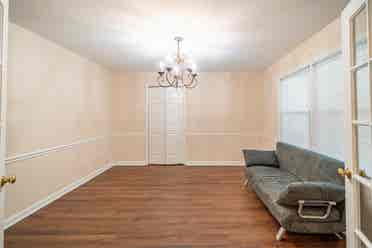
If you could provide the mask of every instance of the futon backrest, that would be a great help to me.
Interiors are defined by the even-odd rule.
[[[337,173],[338,168],[344,168],[344,163],[341,161],[304,149],[295,146],[280,142],[277,143],[276,153],[280,166],[280,168],[286,170],[295,175],[301,179],[305,181],[321,181],[335,183],[340,185],[344,185],[344,178],[340,177]]]

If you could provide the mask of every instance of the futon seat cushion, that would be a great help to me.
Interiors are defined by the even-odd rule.
[[[270,167],[258,166],[254,166],[252,167],[247,167],[245,170],[247,178],[248,179],[252,178],[254,180],[261,180],[264,178],[273,177],[277,178],[281,178],[282,181],[292,182],[297,181],[301,181],[301,179],[300,179],[294,175],[286,171],[282,170],[278,169],[280,168]]]
[[[331,223],[340,221],[342,217],[342,213],[337,208],[333,208],[329,217],[325,220],[312,220],[304,219],[293,213],[297,211],[298,206],[284,206],[279,204],[278,201],[281,193],[286,189],[289,184],[297,182],[301,183],[302,181],[294,175],[285,171],[280,170],[276,168],[266,167],[248,167],[246,171],[248,182],[268,208],[271,213],[280,223],[284,227],[289,229],[286,230],[291,230],[290,225],[295,222],[324,222]],[[304,214],[311,215],[324,215],[325,209],[323,208],[304,208]]]
[[[279,198],[279,194],[286,189],[289,184],[293,182],[300,182],[301,180],[294,175],[288,172],[281,170],[277,168],[269,167],[264,167],[256,166],[254,167],[250,167],[246,168],[246,174],[248,181],[252,184],[261,184],[265,186],[265,188],[268,192],[263,193],[264,196],[271,201],[275,201]]]
[[[288,185],[285,190],[281,192],[277,201],[279,204],[289,206],[298,206],[298,200],[317,201],[330,201],[338,203],[345,201],[345,191],[344,187],[336,184],[325,182],[293,182]]]

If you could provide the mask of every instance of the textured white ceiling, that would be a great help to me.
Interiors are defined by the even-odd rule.
[[[157,69],[158,61],[175,50],[174,36],[180,35],[185,38],[184,51],[193,56],[201,71],[259,70],[271,64],[290,49],[319,30],[338,16],[348,0],[185,0],[181,1],[177,0],[10,0],[10,16],[12,22],[31,30],[76,52],[111,68],[132,71],[153,71]]]

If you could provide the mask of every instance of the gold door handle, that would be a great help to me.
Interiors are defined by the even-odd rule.
[[[367,178],[368,176],[366,172],[364,171],[366,170],[360,170],[359,173],[360,176],[363,177]]]
[[[0,187],[2,187],[7,184],[10,183],[10,184],[14,184],[16,181],[16,176],[3,176],[2,178],[1,176],[0,183]]]
[[[345,169],[339,168],[338,170],[338,174],[341,176],[345,177],[345,176],[349,179],[353,178],[352,177],[352,173],[353,174],[351,170],[347,169]]]

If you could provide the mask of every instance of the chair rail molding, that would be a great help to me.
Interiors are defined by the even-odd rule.
[[[64,150],[71,149],[75,147],[76,146],[84,144],[89,143],[95,142],[99,140],[109,139],[110,136],[106,135],[102,136],[98,136],[85,139],[82,139],[69,144],[62,145],[46,148],[40,149],[30,152],[17,155],[13,156],[7,157],[5,162],[7,166],[8,165],[19,161],[26,160],[27,160],[38,157],[45,156],[50,153],[63,151]]]
[[[130,131],[128,132],[117,132],[113,134],[112,133],[112,137],[121,137],[136,136],[145,136],[146,134],[145,132],[135,131]]]
[[[215,132],[201,131],[203,132],[196,131],[198,132],[190,131],[186,131],[186,136],[236,136],[249,137],[260,138],[264,135],[259,134],[255,134],[244,132],[228,132],[230,131]]]

